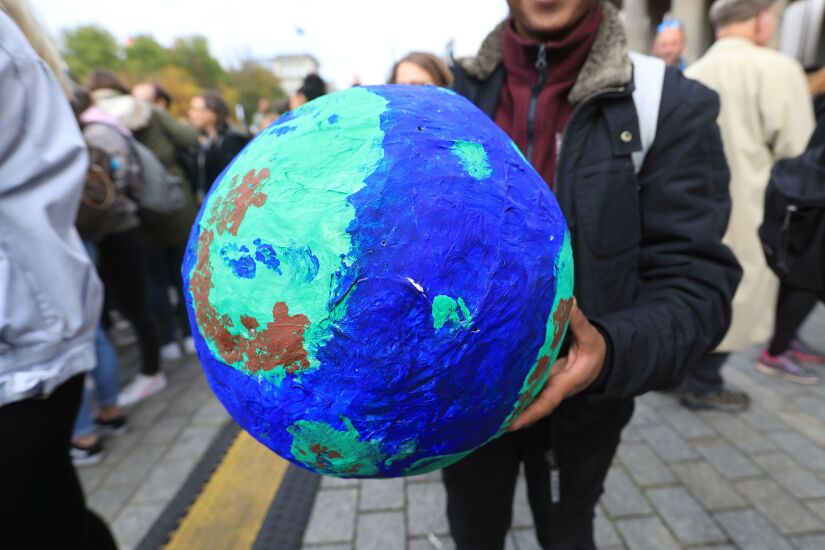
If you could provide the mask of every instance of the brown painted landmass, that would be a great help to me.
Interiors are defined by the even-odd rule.
[[[329,448],[318,443],[317,443],[310,446],[309,451],[315,455],[315,466],[318,471],[325,471],[329,470],[329,461],[333,459],[341,459],[343,457],[339,451],[330,449]]]
[[[281,301],[273,306],[273,320],[261,329],[257,320],[250,315],[241,315],[241,323],[250,337],[232,333],[233,321],[226,315],[220,315],[210,301],[209,296],[213,286],[209,254],[209,250],[215,236],[214,230],[220,235],[227,232],[235,237],[250,207],[262,207],[268,196],[259,189],[260,183],[269,177],[269,170],[264,168],[258,171],[250,169],[243,178],[241,184],[236,186],[237,174],[231,182],[233,187],[225,197],[216,199],[209,222],[215,229],[201,232],[198,243],[198,260],[190,281],[196,317],[205,338],[212,340],[221,358],[228,364],[242,362],[250,372],[267,371],[280,367],[291,373],[308,368],[309,363],[303,343],[303,334],[310,322],[304,314],[290,316],[287,305]]]
[[[203,335],[208,340],[212,340],[218,352],[223,360],[228,363],[233,363],[239,361],[241,357],[241,350],[239,344],[239,337],[229,332],[228,327],[232,326],[231,319],[222,319],[209,300],[209,295],[213,286],[209,261],[209,249],[214,239],[214,231],[205,229],[198,238],[198,259],[190,280],[190,291],[192,295],[196,318]]]
[[[556,310],[553,314],[554,331],[552,343],[552,348],[555,350],[561,341],[566,326],[575,300],[571,297],[571,298],[560,300],[559,304]]]
[[[548,356],[541,356],[534,370],[527,381],[527,387],[521,396],[514,412],[511,418],[511,423],[515,421],[526,409],[532,401],[533,395],[538,389],[538,385],[543,380],[545,375],[550,367],[550,361]]]
[[[247,172],[243,178],[241,184],[236,186],[238,175],[234,176],[231,184],[232,188],[224,198],[216,198],[209,224],[214,226],[220,236],[227,231],[235,237],[248,209],[252,206],[261,207],[267,200],[267,195],[258,189],[261,182],[269,177],[270,173],[267,167],[257,172],[253,169]]]
[[[511,417],[510,423],[514,422],[526,409],[532,401],[533,394],[537,392],[540,388],[538,386],[544,378],[551,366],[549,356],[542,356],[530,376],[527,382],[527,387],[521,396],[514,412]],[[552,349],[555,350],[558,346],[564,333],[564,329],[567,324],[574,301],[573,297],[561,300],[553,315],[554,333],[553,331]]]
[[[342,459],[343,455],[338,450],[332,450],[327,447],[317,443],[310,446],[309,451],[315,455],[315,467],[317,471],[322,472],[329,471],[338,472],[338,469],[329,462],[333,459]],[[362,465],[358,463],[350,467],[340,471],[340,473],[349,474],[357,474],[361,469]]]
[[[245,341],[246,366],[251,373],[261,370],[268,371],[278,366],[283,366],[287,373],[292,373],[309,368],[309,363],[303,340],[304,331],[310,324],[308,318],[302,314],[290,316],[287,305],[282,302],[276,302],[273,307],[273,321],[267,324],[263,330],[250,330],[255,338]]]
[[[254,317],[243,315],[245,316],[241,316],[241,323],[247,330],[251,331],[256,330],[260,323]]]
[[[280,302],[273,305],[273,320],[260,331],[258,321],[251,316],[241,315],[241,322],[250,334],[249,338],[230,332],[233,321],[226,315],[221,316],[208,298],[213,286],[211,268],[209,262],[209,248],[214,239],[214,231],[205,229],[198,239],[198,260],[190,280],[190,285],[197,322],[205,338],[213,341],[222,360],[228,364],[243,362],[249,372],[270,371],[281,366],[290,374],[310,367],[303,341],[304,332],[309,325],[309,319],[303,314],[289,316],[287,304]]]
[[[531,375],[528,380],[528,387],[532,389],[535,387],[536,383],[540,381],[545,373],[546,373],[550,365],[549,362],[549,357],[543,355],[539,360],[536,367]]]

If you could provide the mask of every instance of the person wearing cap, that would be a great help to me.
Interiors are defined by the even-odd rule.
[[[773,332],[773,309],[776,304],[779,282],[766,263],[757,231],[764,214],[764,194],[773,164],[779,159],[797,156],[803,152],[814,128],[813,110],[803,69],[798,62],[767,47],[775,31],[778,19],[778,10],[773,0],[717,0],[710,8],[709,16],[716,30],[717,40],[704,56],[686,70],[686,75],[708,86],[719,94],[721,102],[719,123],[731,175],[730,189],[732,201],[731,219],[724,240],[733,250],[744,270],[744,277],[733,299],[733,322],[726,336],[714,353],[708,354],[688,378],[682,401],[687,407],[741,410],[747,406],[746,395],[723,389],[721,369],[728,353],[756,343],[764,344]],[[801,377],[815,383],[814,375],[797,364],[784,361],[775,374]]]
[[[679,19],[666,18],[657,26],[656,35],[651,50],[651,55],[662,58],[668,66],[675,67],[682,71],[685,69],[686,65],[683,55],[686,45],[686,38],[683,24]]]

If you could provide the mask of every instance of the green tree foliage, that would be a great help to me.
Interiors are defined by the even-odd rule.
[[[122,62],[122,51],[114,37],[106,30],[98,26],[88,25],[71,30],[66,30],[62,34],[63,49],[62,53],[65,61],[78,80],[82,81],[91,69],[104,69],[117,70],[121,68]]]
[[[242,104],[249,118],[255,112],[259,98],[278,99],[285,95],[277,78],[263,66],[253,61],[243,62],[239,68],[226,70],[210,52],[208,40],[203,35],[177,38],[169,49],[161,45],[151,35],[140,35],[132,38],[127,46],[122,47],[109,32],[99,26],[83,26],[62,32],[62,55],[80,83],[91,69],[106,69],[115,71],[129,86],[141,80],[156,81],[168,90],[173,99],[172,108],[173,115],[184,116],[191,97],[204,90],[211,89],[219,91],[231,109],[237,103]]]
[[[257,109],[258,99],[265,98],[273,101],[286,96],[280,86],[280,82],[274,74],[258,63],[253,61],[245,61],[240,68],[228,72],[229,85],[238,92],[238,101],[243,107],[246,115],[249,120]]]
[[[207,39],[202,36],[193,36],[189,37],[176,39],[170,51],[172,64],[184,68],[190,73],[197,84],[205,88],[217,88],[219,84],[226,82],[226,73],[217,60],[210,53]]]
[[[189,73],[184,68],[168,65],[148,75],[143,75],[143,79],[156,82],[165,88],[172,98],[172,103],[170,106],[170,113],[177,118],[185,118],[189,107],[189,102],[191,98],[200,93],[201,89],[194,81]]]
[[[173,64],[169,50],[160,45],[152,36],[146,35],[140,35],[133,38],[130,44],[125,49],[125,59],[123,65],[123,71],[129,75],[132,79],[139,79],[158,71],[162,68]]]

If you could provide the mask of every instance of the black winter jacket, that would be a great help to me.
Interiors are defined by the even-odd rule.
[[[196,186],[204,194],[208,193],[218,177],[234,158],[250,140],[247,136],[228,126],[223,126],[219,130],[215,140],[201,146],[198,150],[195,158],[196,166]]]
[[[606,2],[601,27],[588,58],[569,97],[575,107],[564,133],[555,181],[555,194],[570,226],[576,269],[575,296],[584,313],[606,338],[609,354],[602,375],[586,393],[566,400],[559,410],[562,416],[578,424],[601,420],[621,407],[627,412],[635,395],[677,383],[698,359],[717,345],[730,325],[732,297],[742,273],[736,259],[722,241],[730,212],[729,174],[717,123],[719,103],[716,93],[670,69],[666,72],[656,137],[637,176],[630,154],[641,149],[638,119],[632,96],[634,87],[625,36],[614,8]],[[486,39],[477,57],[462,60],[455,66],[455,88],[493,118],[505,77],[500,61],[502,24]]]

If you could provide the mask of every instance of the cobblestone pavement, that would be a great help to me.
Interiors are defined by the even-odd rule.
[[[611,469],[596,517],[596,543],[601,549],[658,550],[680,549],[825,550],[825,386],[799,386],[758,373],[752,368],[759,351],[753,347],[733,356],[723,370],[727,383],[750,393],[754,403],[747,413],[692,412],[683,408],[671,394],[651,393],[637,400],[635,415],[624,433],[617,457]],[[406,479],[360,481],[324,478],[304,538],[303,550],[379,550],[392,549],[429,550],[453,548],[445,516],[445,493],[438,473]],[[507,540],[507,550],[538,550],[522,477],[517,485],[512,530]],[[819,308],[801,333],[807,341],[825,349],[825,308]]]
[[[156,397],[127,411],[129,432],[120,437],[104,440],[106,457],[99,465],[78,468],[89,506],[100,514],[109,524],[121,549],[131,549],[137,545],[184,482],[212,441],[230,419],[228,415],[212,393],[196,360],[189,359],[164,366],[170,386]],[[133,354],[127,354],[120,362],[127,366],[121,377],[124,381],[134,373],[137,362]]]
[[[749,392],[754,402],[749,412],[737,415],[684,410],[671,395],[653,393],[640,398],[609,475],[596,518],[596,537],[599,548],[639,550],[698,549],[803,550],[825,548],[825,386],[798,386],[756,372],[752,367],[758,352],[754,347],[733,356],[723,371],[729,384]],[[99,465],[79,470],[91,506],[109,521],[122,548],[133,548],[149,529],[229,418],[209,390],[195,359],[190,359],[166,366],[171,386],[161,395],[129,411],[130,433],[107,442],[107,458]],[[303,550],[418,550],[452,548],[444,512],[445,497],[438,473],[415,478],[374,481],[323,479],[304,537]],[[507,542],[508,550],[537,550],[523,479],[518,480],[513,528]],[[825,349],[825,308],[819,307],[802,333],[806,340]]]

